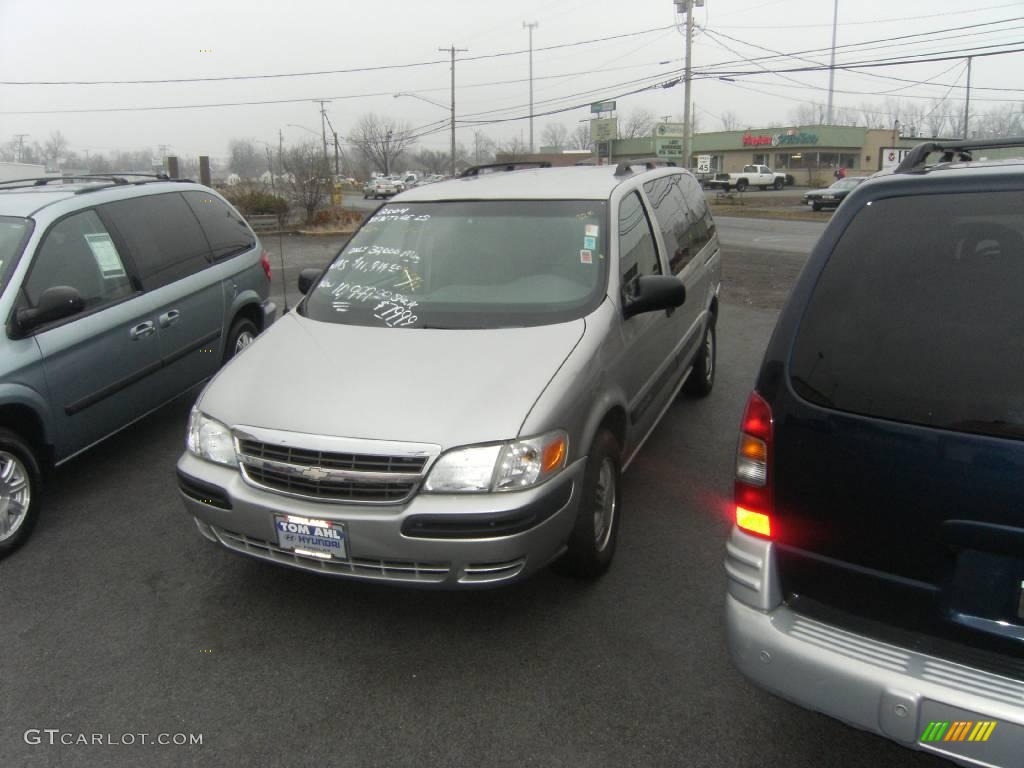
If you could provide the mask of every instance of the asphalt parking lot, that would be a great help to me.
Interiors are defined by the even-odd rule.
[[[736,427],[777,313],[821,224],[719,219],[725,262],[716,390],[705,401],[680,400],[667,414],[625,476],[623,525],[615,564],[601,581],[586,584],[547,571],[512,588],[472,593],[421,592],[335,580],[279,568],[224,552],[200,537],[179,501],[174,474],[191,400],[184,397],[59,470],[50,485],[40,525],[26,547],[0,564],[0,648],[0,766],[179,766],[183,765],[494,766],[937,766],[946,764],[788,704],[750,686],[730,665],[724,644],[722,556],[729,525]],[[277,299],[295,303],[299,268],[326,264],[344,239],[283,237],[286,275],[282,284],[277,237],[269,237]],[[202,734],[202,745],[157,745],[25,743],[29,728],[83,734]],[[250,387],[268,400],[277,395],[252,380]]]

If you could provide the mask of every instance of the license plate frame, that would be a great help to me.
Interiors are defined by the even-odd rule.
[[[325,560],[348,561],[350,556],[348,531],[345,523],[321,518],[310,518],[302,516],[285,514],[274,514],[274,524],[278,546],[284,550],[298,554]]]

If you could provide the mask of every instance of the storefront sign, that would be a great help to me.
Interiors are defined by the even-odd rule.
[[[617,120],[614,118],[604,118],[600,119],[593,119],[590,121],[591,133],[591,139],[595,142],[602,142],[611,140],[616,138],[617,134]]]
[[[816,145],[819,140],[818,134],[808,133],[781,133],[773,135],[759,135],[745,134],[742,139],[743,146],[769,146],[804,145]]]
[[[655,129],[655,136],[676,137],[683,137],[685,134],[685,125],[682,123],[673,123],[665,122],[657,125]]]
[[[656,156],[662,158],[681,159],[684,153],[683,146],[683,140],[680,138],[667,138],[655,137]]]
[[[616,107],[616,101],[607,101],[603,102],[591,103],[591,113],[597,114],[602,113],[615,111]]]

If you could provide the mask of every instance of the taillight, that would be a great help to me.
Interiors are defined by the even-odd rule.
[[[269,282],[271,279],[271,266],[268,253],[264,250],[261,256],[261,264],[266,276]]]
[[[749,397],[743,417],[737,450],[735,486],[736,522],[738,527],[748,532],[770,538],[772,534],[772,520],[773,505],[770,472],[773,430],[771,409],[767,402],[755,391]]]

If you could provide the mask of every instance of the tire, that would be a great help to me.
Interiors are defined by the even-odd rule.
[[[11,554],[27,540],[38,519],[41,505],[42,475],[38,461],[31,447],[14,432],[0,427],[0,560]],[[18,487],[12,494],[11,487]]]
[[[767,186],[765,185],[759,185],[759,190],[762,191],[762,192],[767,190]]]
[[[776,178],[772,186],[775,191],[779,191],[783,189],[784,185],[784,180]]]
[[[730,190],[730,186],[731,185],[728,184],[724,185],[723,189],[725,192],[729,192]]]
[[[812,203],[811,206],[814,211],[819,211],[823,208],[822,207],[819,203]]]
[[[690,397],[701,398],[708,396],[713,389],[717,367],[717,338],[715,324],[716,317],[711,316],[709,323],[694,361],[692,370],[682,388],[683,393]]]
[[[738,192],[744,192],[749,185],[747,179],[740,179],[736,182],[735,187]]]
[[[255,324],[251,320],[241,317],[236,319],[232,325],[228,335],[224,353],[224,363],[226,363],[254,341],[259,332]]]
[[[602,575],[609,567],[614,555],[621,514],[620,482],[621,476],[621,449],[614,435],[603,428],[597,434],[590,448],[583,476],[580,505],[575,526],[569,538],[567,551],[558,564],[559,570],[576,577],[592,579]],[[610,488],[611,500],[607,496]]]

